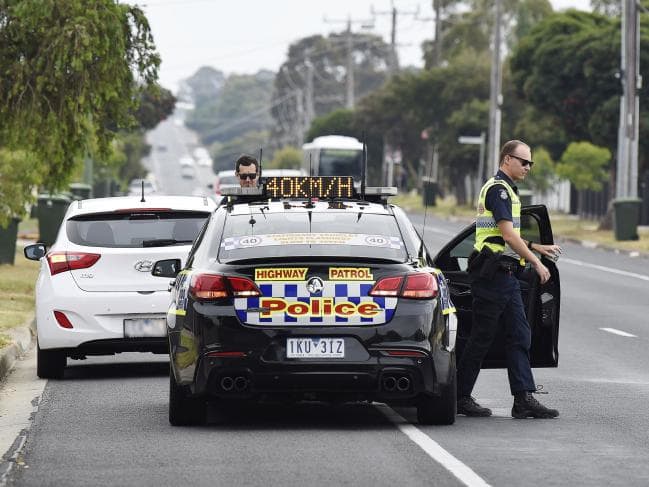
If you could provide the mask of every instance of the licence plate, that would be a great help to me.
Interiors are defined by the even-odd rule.
[[[166,324],[166,318],[141,318],[137,319],[124,319],[124,333],[125,337],[133,338],[152,337],[163,337],[167,335]]]
[[[287,358],[344,358],[344,345],[345,343],[343,338],[287,338]]]

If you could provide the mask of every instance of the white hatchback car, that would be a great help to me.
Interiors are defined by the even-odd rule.
[[[37,375],[42,378],[62,378],[67,358],[82,359],[89,355],[106,355],[131,351],[167,353],[165,317],[170,300],[169,279],[154,277],[151,272],[154,262],[163,259],[180,259],[183,266],[193,242],[216,205],[212,199],[203,197],[153,195],[144,197],[119,197],[73,201],[68,209],[55,242],[49,250],[41,243],[29,245],[24,250],[27,259],[41,260],[40,272],[36,283]]]

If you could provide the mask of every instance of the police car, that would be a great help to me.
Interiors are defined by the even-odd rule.
[[[412,224],[401,209],[386,202],[393,188],[361,188],[358,194],[351,177],[269,177],[261,188],[238,188],[230,191],[236,195],[220,206],[197,237],[183,270],[174,258],[156,262],[152,274],[163,277],[175,277],[167,320],[171,364],[169,419],[174,426],[204,422],[207,401],[218,404],[269,397],[298,400],[373,401],[416,407],[418,420],[425,424],[453,424],[456,416],[456,314],[445,275],[434,264]],[[447,262],[457,276],[462,273],[461,264],[449,251]]]

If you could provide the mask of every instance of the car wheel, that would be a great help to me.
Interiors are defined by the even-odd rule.
[[[186,388],[178,385],[176,382],[172,371],[170,371],[170,385],[169,408],[169,421],[171,425],[176,426],[196,425],[205,423],[207,404],[205,400],[201,398],[193,398],[188,396],[188,392]]]
[[[418,401],[417,408],[417,416],[419,424],[448,425],[454,424],[457,411],[456,382],[456,375],[455,368],[453,368],[451,382],[444,388],[439,396],[433,396],[421,395]]]
[[[44,379],[62,379],[67,360],[66,355],[62,352],[54,350],[42,350],[37,344],[37,377]]]

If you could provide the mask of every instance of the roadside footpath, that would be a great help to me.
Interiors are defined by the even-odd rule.
[[[0,388],[4,379],[14,366],[19,358],[35,344],[36,332],[35,326],[33,289],[38,271],[38,263],[27,261],[22,254],[23,247],[33,242],[34,235],[20,235],[17,244],[16,262],[14,266],[0,265],[0,302],[3,306],[0,310]],[[612,238],[612,232],[598,232],[593,229],[597,223],[563,216],[551,216],[556,242],[570,242],[590,248],[597,248],[635,258],[649,258],[649,227],[641,227],[637,230],[641,238],[637,241],[617,242]],[[443,203],[429,209],[429,214],[440,218],[467,223],[473,221],[472,210]],[[421,197],[407,198],[395,198],[394,202],[409,212],[422,214]]]

